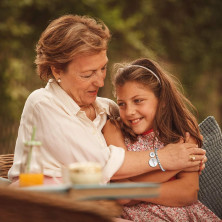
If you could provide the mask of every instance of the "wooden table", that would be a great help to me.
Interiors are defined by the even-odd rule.
[[[114,201],[77,201],[70,197],[69,194],[52,194],[29,191],[20,190],[18,189],[0,186],[0,221],[5,222],[19,222],[17,221],[26,222],[69,222],[73,221],[90,222],[108,222],[113,221],[112,218],[120,215],[123,208]]]

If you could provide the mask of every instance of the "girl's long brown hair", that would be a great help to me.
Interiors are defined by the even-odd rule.
[[[181,137],[185,138],[185,133],[189,132],[192,137],[194,137],[200,147],[202,144],[202,139],[201,139],[197,121],[195,117],[192,112],[196,110],[189,100],[186,98],[182,92],[182,87],[177,79],[171,75],[162,70],[158,64],[151,60],[147,59],[139,59],[123,67],[119,68],[115,75],[113,80],[114,88],[114,93],[117,87],[123,86],[126,82],[133,81],[139,83],[153,91],[159,102],[155,118],[154,123],[153,129],[156,135],[165,145],[170,143],[174,143],[179,141]],[[132,130],[123,123],[119,118],[114,118],[117,119],[123,133],[126,137],[130,138],[132,142],[136,141],[137,134],[136,136]],[[145,69],[129,65],[139,65],[148,68],[158,76],[160,80],[160,84],[156,77],[150,72]],[[116,117],[119,116],[115,114]]]

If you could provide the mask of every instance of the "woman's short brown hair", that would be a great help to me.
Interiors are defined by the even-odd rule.
[[[108,42],[110,38],[110,34],[109,30],[105,24],[101,20],[96,20],[87,16],[70,15],[66,15],[52,21],[41,35],[36,47],[37,56],[36,54],[35,64],[37,65],[37,72],[41,79],[46,80],[53,78],[51,70],[51,65],[59,69],[65,70],[68,64],[76,57],[82,55],[90,55],[98,53],[103,50],[107,49]]]

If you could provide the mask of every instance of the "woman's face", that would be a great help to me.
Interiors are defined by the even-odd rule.
[[[117,102],[119,106],[120,116],[123,122],[128,126],[137,134],[141,134],[153,128],[153,124],[157,109],[158,105],[158,100],[154,93],[147,87],[139,83],[135,82],[127,82],[122,86],[116,88]]]
[[[93,103],[96,99],[99,88],[104,86],[104,80],[106,76],[106,69],[108,60],[106,50],[104,50],[99,53],[94,55],[85,55],[75,58],[68,66],[65,72],[61,71],[60,70],[59,75],[54,75],[56,79],[60,78],[61,80],[60,85],[67,94],[80,106],[86,106]]]

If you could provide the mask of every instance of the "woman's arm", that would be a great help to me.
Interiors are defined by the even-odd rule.
[[[193,202],[197,200],[197,196],[199,187],[198,172],[187,172],[169,171],[163,172],[159,170],[140,175],[135,177],[129,178],[130,181],[137,182],[147,181],[158,182],[162,182],[160,190],[160,196],[156,198],[141,199],[139,200],[150,202],[167,206],[184,206],[192,204]],[[126,148],[124,143],[123,136],[119,129],[109,122],[107,126],[110,129],[104,128],[103,132],[108,144],[112,144]],[[174,175],[178,172],[176,180],[168,181]],[[131,153],[135,155],[142,152],[129,152],[127,153]],[[189,141],[193,143],[195,141]]]
[[[144,174],[130,178],[131,181],[136,182],[142,182],[140,181],[147,182],[156,182],[161,183],[166,182],[171,178],[175,176],[177,174],[182,171],[189,172],[194,172],[198,171],[200,175],[201,172],[204,168],[204,163],[201,163],[201,167],[198,166],[184,169],[180,171],[171,171],[163,172],[160,170],[155,171]],[[186,133],[185,143],[186,142],[195,143],[195,141],[193,137],[192,139],[189,133],[188,133]]]
[[[165,172],[160,171],[159,166],[152,168],[148,165],[149,153],[150,151],[137,152],[127,151],[124,141],[124,139],[120,129],[108,120],[106,125],[104,126],[103,131],[104,136],[108,145],[112,144],[119,147],[123,147],[126,151],[126,155],[125,160],[122,166],[112,178],[112,180],[127,178],[132,177],[139,175],[139,177],[135,177],[135,182],[139,182],[141,178],[141,180],[148,181],[152,181],[159,182],[163,182],[168,180],[181,170],[187,166],[183,166],[187,162],[190,165],[196,166],[201,162],[196,160],[196,163],[189,161],[187,155],[186,151],[189,151],[184,147],[182,147],[184,144],[182,142],[177,144],[171,144],[171,146],[168,145],[168,153],[166,152],[163,154],[167,154],[168,157],[162,158],[160,156],[164,149],[158,151],[159,158],[167,160],[169,156],[177,157],[177,151],[180,158],[179,159],[169,160],[169,166],[172,168]],[[183,165],[176,170],[175,169],[176,167],[172,164],[179,161]],[[202,159],[204,157],[201,155],[199,155],[199,159]],[[150,174],[144,174],[148,172],[153,172]],[[171,152],[173,153],[170,156],[169,153]],[[187,143],[186,146],[190,146]],[[180,147],[183,149],[181,150],[179,149]],[[147,167],[144,169],[144,165]],[[181,151],[179,154],[178,150]],[[143,175],[145,177],[142,179]],[[185,151],[183,155],[183,151]],[[183,157],[187,157],[187,159],[185,158]],[[197,167],[198,171],[199,167]],[[162,164],[162,159],[161,162]]]

